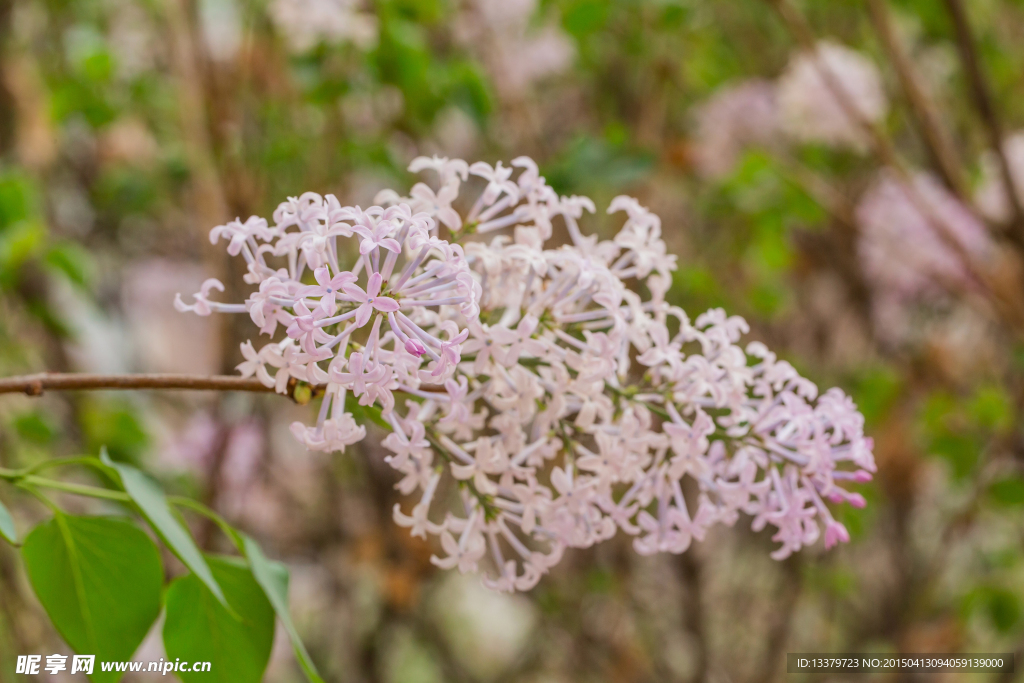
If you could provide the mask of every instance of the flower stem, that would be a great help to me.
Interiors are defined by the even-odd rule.
[[[44,488],[89,497],[128,503],[132,501],[131,497],[126,493],[93,486],[60,481],[32,475],[13,478],[8,477],[15,485],[36,488]]]

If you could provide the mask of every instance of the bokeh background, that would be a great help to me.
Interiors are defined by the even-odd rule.
[[[775,563],[768,535],[721,527],[682,556],[639,557],[624,537],[573,553],[531,593],[505,597],[428,563],[432,548],[391,523],[395,477],[382,460],[378,431],[342,456],[307,452],[290,437],[287,424],[311,410],[270,395],[99,392],[0,397],[0,466],[18,467],[59,455],[95,453],[100,445],[157,475],[169,489],[208,502],[292,568],[292,610],[311,652],[328,681],[405,683],[662,681],[767,683],[785,677],[785,652],[1020,652],[1024,635],[1024,360],[1021,204],[1005,191],[1004,159],[1024,190],[1024,75],[1024,3],[1019,0],[796,0],[781,7],[755,0],[0,0],[0,376],[39,371],[231,373],[253,328],[244,320],[177,315],[171,301],[213,275],[230,284],[225,300],[242,300],[241,271],[206,239],[209,229],[234,217],[268,216],[283,198],[313,189],[365,207],[382,187],[409,188],[408,162],[422,153],[489,161],[532,155],[556,191],[592,196],[600,208],[615,194],[632,193],[662,216],[666,242],[680,260],[670,297],[693,316],[714,305],[746,317],[758,338],[822,386],[840,385],[854,396],[875,439],[879,476],[861,489],[869,505],[841,512],[853,542],[827,553],[817,547]],[[16,654],[66,651],[28,587],[15,551],[0,544],[0,681],[12,680]],[[819,53],[873,133],[860,126],[805,55],[812,41],[828,41]],[[267,681],[301,681],[285,638],[278,638]],[[46,509],[5,487],[0,497],[24,521],[42,520]],[[135,658],[162,657],[157,631]],[[210,550],[224,544],[211,527],[195,532]],[[977,106],[980,85],[992,107]],[[69,498],[69,509],[94,509]],[[992,148],[1005,135],[1002,159]],[[601,213],[588,225],[605,230]]]

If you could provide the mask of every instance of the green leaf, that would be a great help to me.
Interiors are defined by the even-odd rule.
[[[82,410],[81,417],[82,427],[86,438],[88,451],[94,452],[101,447],[107,449],[114,459],[121,462],[138,463],[149,442],[149,438],[139,418],[137,406],[122,401],[106,401],[102,402],[92,402]]]
[[[48,417],[40,411],[30,411],[16,416],[13,421],[13,427],[20,438],[28,442],[39,445],[45,445],[52,442],[57,432]]]
[[[41,224],[34,221],[22,221],[11,226],[0,233],[0,281],[8,284],[14,281],[16,275],[21,266],[42,248],[46,240],[46,228]]]
[[[608,18],[609,9],[607,5],[599,0],[577,0],[566,7],[563,17],[563,26],[567,31],[575,36],[580,37],[596,32],[604,26]]]
[[[614,147],[604,140],[590,136],[583,136],[574,141],[559,158],[543,169],[551,187],[560,193],[579,192],[591,192],[596,189],[603,191],[627,187],[639,181],[651,171],[655,158],[649,153],[627,147]]]
[[[8,510],[0,500],[0,537],[2,537],[12,544],[17,544],[18,540],[17,535],[12,516]]]
[[[243,535],[244,551],[256,580],[263,589],[292,642],[296,657],[308,680],[312,683],[324,683],[311,659],[292,621],[288,608],[288,571],[281,563],[272,562],[265,557],[258,545],[252,538]]]
[[[853,396],[860,411],[865,417],[865,421],[871,426],[881,424],[889,410],[901,394],[902,387],[900,378],[894,370],[885,366],[873,366],[865,369],[861,375],[857,378]]]
[[[139,507],[146,519],[167,545],[198,578],[204,582],[221,603],[227,605],[221,589],[189,532],[173,513],[162,490],[156,483],[140,471],[129,465],[112,461],[104,448],[100,455],[100,460],[119,474],[125,490]]]
[[[359,404],[358,399],[350,394],[346,398],[345,410],[353,415],[358,424],[364,424],[368,421],[373,423],[390,432],[392,428],[387,421],[383,419],[381,409],[375,405],[365,406]]]
[[[978,389],[972,398],[968,406],[968,413],[973,423],[983,429],[999,432],[1005,432],[1014,425],[1014,411],[1011,398],[1004,389],[998,386],[990,385]]]
[[[989,492],[993,500],[997,503],[1008,506],[1019,506],[1024,505],[1024,479],[1014,476],[1010,476],[992,483],[990,487]]]
[[[1022,611],[1020,601],[1016,594],[1012,591],[1001,588],[991,588],[988,592],[987,609],[988,615],[996,629],[1002,633],[1009,633],[1020,620]]]
[[[70,282],[83,289],[87,288],[92,280],[95,268],[89,252],[74,242],[64,241],[55,244],[49,249],[45,257],[47,265],[66,276]]]
[[[129,660],[160,613],[163,572],[158,549],[148,535],[129,521],[114,518],[69,516],[59,513],[54,519],[35,528],[26,538],[21,552],[32,587],[58,632],[76,653],[96,655],[98,660]],[[94,683],[114,683],[124,674],[117,672],[100,672],[98,664],[91,679]]]
[[[37,188],[28,176],[11,171],[0,172],[0,232],[18,222],[28,220],[36,215],[38,203]]]
[[[166,618],[163,631],[164,645],[169,659],[179,659],[189,662],[211,662],[209,672],[177,672],[178,676],[186,683],[194,681],[206,683],[259,683],[268,663],[274,639],[274,609],[248,568],[240,558],[206,556],[206,560],[229,602],[237,614],[237,618],[218,602],[207,587],[193,574],[178,579],[171,584],[166,596]]]

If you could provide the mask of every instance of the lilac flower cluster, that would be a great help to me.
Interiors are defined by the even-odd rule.
[[[249,264],[246,282],[259,288],[242,304],[216,303],[208,298],[219,282],[209,280],[184,310],[246,313],[272,339],[280,326],[287,334],[257,350],[247,341],[240,371],[284,392],[292,380],[325,386],[324,398],[315,425],[294,424],[295,435],[311,449],[336,451],[365,437],[365,430],[345,408],[347,395],[378,411],[393,431],[384,439],[388,463],[403,475],[396,488],[417,501],[408,509],[395,506],[394,520],[417,536],[439,538],[438,567],[485,573],[486,584],[501,591],[528,590],[571,548],[588,547],[622,532],[631,536],[638,553],[683,552],[717,523],[733,525],[742,513],[752,517],[755,531],[772,525],[778,560],[823,537],[826,548],[849,535],[827,504],[865,502],[843,486],[870,480],[875,465],[860,413],[838,388],[824,393],[758,342],[738,345],[747,323],[716,308],[692,320],[665,299],[676,257],[667,254],[659,218],[627,196],[614,199],[608,213],[625,213],[625,223],[612,241],[584,234],[578,220],[596,207],[585,197],[561,197],[548,186],[532,160],[522,157],[497,166],[437,158],[416,158],[409,170],[430,172],[435,184],[418,183],[406,197],[385,190],[372,208],[344,207],[333,197],[309,193],[279,206],[272,226],[257,217],[213,229],[211,240],[228,239],[228,253],[241,254]],[[553,243],[555,229],[566,231],[569,244]],[[356,257],[348,270],[340,266],[349,253]]]

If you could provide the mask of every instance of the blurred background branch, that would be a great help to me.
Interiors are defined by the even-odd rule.
[[[962,0],[943,0],[953,24],[957,48],[969,87],[972,102],[983,122],[992,149],[998,160],[1003,182],[1009,190],[1007,194],[1012,211],[1011,233],[1019,243],[1024,237],[1024,213],[1013,173],[1004,149],[1004,135],[1003,128],[995,108],[986,78],[980,64],[966,11]]]
[[[867,0],[872,22],[885,52],[898,78],[934,164],[943,179],[961,200],[968,201],[970,195],[964,171],[952,140],[911,59],[896,30],[888,3],[884,0]]]

